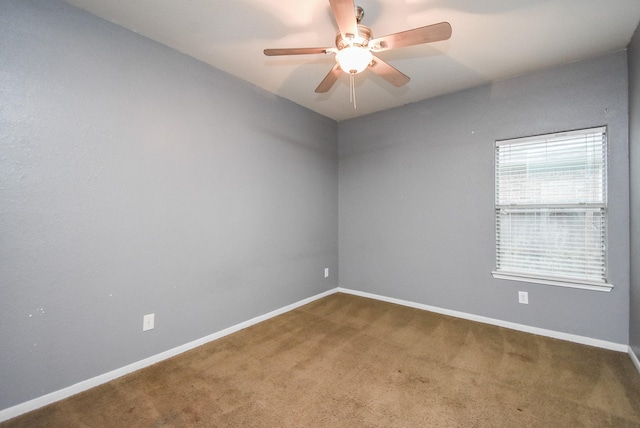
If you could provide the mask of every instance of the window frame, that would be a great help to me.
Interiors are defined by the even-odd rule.
[[[607,243],[608,215],[608,131],[606,126],[595,127],[516,138],[494,140],[494,210],[495,244],[495,268],[491,273],[494,278],[549,285],[609,292],[614,286],[608,282],[608,247]],[[603,220],[603,235],[601,249],[603,258],[603,265],[604,271],[602,281],[577,278],[555,274],[549,274],[535,272],[500,270],[500,221],[501,211],[507,208],[503,205],[499,205],[498,197],[499,181],[499,147],[530,143],[542,142],[575,135],[585,135],[602,132],[603,157],[602,200],[595,208],[601,209]],[[594,204],[586,203],[577,204],[566,201],[559,204],[554,203],[540,204],[511,204],[507,207],[518,209],[536,210],[540,213],[551,211],[555,208],[562,210],[569,209],[571,205],[583,209],[586,215],[589,209],[594,209]]]

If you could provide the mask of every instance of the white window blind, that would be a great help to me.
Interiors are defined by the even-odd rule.
[[[606,127],[525,138],[497,141],[495,147],[496,270],[494,274],[510,275],[518,278],[539,279],[533,282],[582,284],[588,287],[607,287],[606,256],[606,204],[607,158]]]

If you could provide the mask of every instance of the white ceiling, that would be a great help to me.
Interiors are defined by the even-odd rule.
[[[381,52],[378,56],[412,78],[405,87],[396,88],[368,70],[356,76],[357,111],[349,101],[349,78],[345,73],[327,94],[317,94],[313,91],[335,63],[334,55],[312,55],[269,57],[263,55],[263,48],[298,47],[333,47],[337,30],[327,0],[64,0],[72,4],[191,56],[335,120],[343,120],[421,100],[534,70],[571,62],[626,48],[640,19],[640,0],[355,0],[366,11],[362,23],[372,29],[375,37],[444,21],[453,25],[452,37],[445,41]]]

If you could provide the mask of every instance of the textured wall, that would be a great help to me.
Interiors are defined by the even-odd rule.
[[[629,62],[629,88],[630,112],[629,117],[630,143],[630,161],[631,211],[630,215],[631,221],[631,265],[630,320],[630,343],[636,356],[640,357],[640,27],[636,31],[628,50]]]
[[[525,75],[339,124],[339,196],[340,286],[511,322],[625,344],[629,339],[629,215],[627,62],[625,52],[621,51],[598,58]],[[493,279],[490,273],[495,267],[494,197],[494,140],[595,126],[609,125],[609,280],[616,287],[609,293]],[[529,305],[518,304],[518,290],[529,291]]]
[[[0,304],[0,410],[140,360],[337,286],[337,275],[323,279],[324,266],[337,273],[337,123],[267,93],[165,47],[54,0],[3,0],[0,4]],[[142,333],[142,315],[156,313],[156,330]]]

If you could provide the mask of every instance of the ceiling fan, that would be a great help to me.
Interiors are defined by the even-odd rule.
[[[264,49],[264,55],[271,56],[311,54],[336,54],[336,63],[315,90],[316,93],[324,93],[329,91],[343,71],[350,75],[352,100],[355,108],[355,91],[353,81],[354,75],[369,69],[393,85],[399,87],[409,82],[410,78],[373,54],[392,49],[450,39],[452,33],[451,26],[448,22],[443,22],[388,35],[373,39],[373,33],[370,28],[359,23],[365,13],[360,6],[355,7],[354,0],[329,0],[330,6],[339,29],[335,41],[336,48],[327,47],[313,48],[286,48]]]

